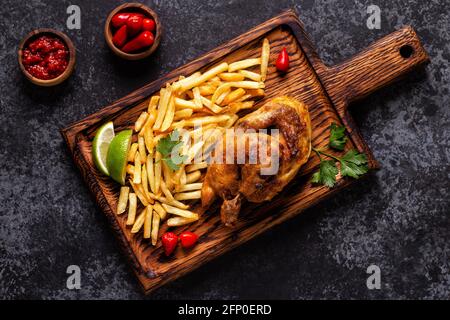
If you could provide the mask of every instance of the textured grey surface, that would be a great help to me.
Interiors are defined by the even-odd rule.
[[[160,48],[151,59],[136,63],[120,61],[111,54],[104,43],[102,32],[104,18],[120,1],[102,1],[1,0],[0,39],[0,81],[2,92],[0,99],[0,298],[51,298],[65,299],[88,298],[143,298],[136,281],[120,251],[105,219],[97,208],[66,150],[58,129],[97,110],[107,104],[290,7],[296,7],[322,58],[329,64],[337,63],[356,53],[378,38],[405,24],[415,27],[431,57],[431,63],[427,68],[353,106],[356,121],[382,167],[374,176],[343,193],[208,264],[189,275],[158,290],[150,299],[316,298],[450,298],[450,129],[449,89],[450,85],[450,2],[446,0],[422,1],[375,1],[382,11],[382,30],[368,30],[366,7],[373,1],[216,1],[158,0],[145,2],[160,14],[165,32]],[[39,27],[52,27],[66,32],[77,46],[78,62],[76,73],[63,85],[55,89],[37,90],[23,78],[17,66],[16,51],[19,42],[29,31]],[[77,3],[82,9],[82,30],[66,31],[66,7]],[[80,265],[82,272],[82,289],[76,292],[66,289],[66,267],[72,264]],[[381,267],[382,290],[369,291],[366,286],[366,268],[373,263]]]

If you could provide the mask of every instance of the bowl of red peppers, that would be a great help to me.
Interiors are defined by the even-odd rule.
[[[138,3],[127,3],[118,7],[111,12],[106,20],[104,33],[106,41],[111,50],[118,56],[124,59],[131,60],[138,60],[146,58],[154,52],[159,45],[162,31],[160,22],[158,16],[153,10],[142,4]]]

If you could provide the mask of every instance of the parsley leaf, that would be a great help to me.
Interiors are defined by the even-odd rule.
[[[348,139],[345,134],[345,128],[344,126],[340,127],[334,123],[332,123],[330,127],[330,133],[329,146],[334,149],[339,151],[343,151],[345,147],[346,143]]]
[[[156,150],[161,153],[161,155],[165,158],[171,155],[172,149],[182,142],[179,141],[179,134],[177,130],[174,130],[171,134],[159,140]]]
[[[359,153],[355,150],[349,150],[340,160],[341,168],[341,172],[342,176],[348,176],[354,178],[358,178],[362,175],[368,172],[367,159],[366,155]]]
[[[336,176],[339,172],[334,161],[332,160],[323,160],[322,162],[321,160],[319,171],[313,174],[312,178],[312,182],[316,184],[322,184],[326,186],[331,188],[335,185],[336,181]]]
[[[183,144],[180,140],[180,136],[178,131],[174,130],[171,134],[165,137],[160,139],[156,148],[157,151],[161,153],[162,157],[161,161],[165,161],[169,168],[175,171],[179,169],[179,165],[185,161],[187,157],[186,155],[181,156],[179,153],[179,149],[181,148]]]
[[[336,184],[336,175],[340,172],[342,177],[351,177],[356,179],[368,172],[368,161],[366,155],[358,152],[359,151],[353,149],[348,151],[344,156],[339,157],[321,150],[313,148],[313,151],[317,154],[320,159],[320,164],[319,171],[313,174],[311,182],[317,184],[322,184],[331,188]],[[345,135],[345,127],[340,127],[333,123],[330,127],[330,137],[329,144],[330,148],[336,149],[342,151],[344,149],[347,139]],[[321,156],[325,156],[334,160],[322,160]],[[340,163],[340,169],[339,171],[336,165],[336,161]]]

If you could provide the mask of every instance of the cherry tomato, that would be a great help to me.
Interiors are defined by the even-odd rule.
[[[285,72],[289,69],[289,56],[287,51],[286,48],[283,48],[283,49],[280,53],[276,61],[276,67],[278,71]]]
[[[164,249],[166,256],[168,256],[172,254],[176,247],[178,242],[178,238],[177,235],[171,232],[166,232],[161,238]]]
[[[194,246],[197,242],[198,241],[198,237],[195,233],[187,231],[186,231],[182,233],[181,233],[179,237],[183,248],[190,248]]]

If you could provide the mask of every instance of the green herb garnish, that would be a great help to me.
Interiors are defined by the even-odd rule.
[[[367,158],[365,154],[362,154],[353,149],[348,151],[343,157],[338,157],[319,149],[313,148],[313,150],[321,160],[319,169],[312,177],[312,183],[324,185],[331,188],[336,184],[336,176],[339,172],[335,162],[340,162],[340,172],[343,177],[348,176],[357,179],[362,175],[368,172]],[[345,135],[345,127],[340,127],[333,123],[330,127],[330,136],[329,147],[342,151],[344,149],[347,139]],[[323,160],[321,156],[325,156],[334,160]]]
[[[165,162],[171,169],[175,171],[179,169],[179,165],[185,161],[187,157],[186,155],[180,155],[179,151],[183,144],[180,140],[180,136],[178,131],[174,130],[171,134],[159,140],[156,149],[162,156],[161,160]]]
[[[343,151],[345,147],[346,143],[348,139],[345,134],[345,127],[341,126],[343,127],[337,126],[334,122],[330,127],[330,133],[329,146],[334,149],[339,151]]]

